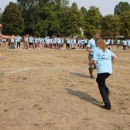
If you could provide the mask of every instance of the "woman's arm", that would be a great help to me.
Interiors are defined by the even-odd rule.
[[[15,36],[9,36],[0,34],[0,38],[8,39],[15,38]]]
[[[116,59],[117,57],[114,53],[114,56],[112,58],[112,64]]]

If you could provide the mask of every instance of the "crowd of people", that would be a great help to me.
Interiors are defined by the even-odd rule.
[[[70,38],[56,37],[58,36],[51,37],[47,36],[43,38],[44,37],[40,37],[32,36],[28,34],[26,35],[22,38],[22,37],[18,35],[14,38],[9,39],[8,41],[8,45],[10,49],[14,49],[19,48],[28,49],[33,48],[33,49],[37,48],[41,49],[45,48],[56,49],[62,49],[66,43],[66,49],[74,49],[79,48],[83,49],[86,48],[87,43],[88,39],[85,38],[76,40],[76,38]],[[7,42],[5,38],[2,38],[0,43],[0,47],[6,47],[6,44]]]
[[[29,49],[31,48],[35,49],[36,48],[41,49],[45,48],[56,49],[61,49],[66,45],[65,49],[78,49],[76,48],[83,49],[87,49],[87,44],[89,40],[86,38],[74,38],[66,37],[68,38],[54,36],[54,37],[47,36],[45,37],[40,37],[32,36],[28,34],[22,37],[19,35],[16,36],[12,35],[13,37],[11,39],[5,40],[8,38],[1,38],[0,41],[0,47],[5,47],[7,46],[6,44],[8,43],[8,47],[11,49],[21,48],[25,49]],[[130,39],[121,40],[117,39],[116,41],[113,39],[104,39],[104,41],[109,49],[111,50],[113,45],[116,44],[118,50],[119,46],[123,45],[123,50],[126,50],[128,46],[128,49],[130,49]]]

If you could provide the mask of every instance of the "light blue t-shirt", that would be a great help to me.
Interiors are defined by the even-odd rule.
[[[88,40],[84,39],[84,43],[87,43],[87,41]]]
[[[19,36],[16,37],[16,42],[19,42],[23,39]]]
[[[79,38],[78,43],[79,44],[81,44],[81,40]]]
[[[127,45],[127,41],[125,40],[121,41],[123,42],[123,45]]]
[[[104,42],[107,44],[105,45],[109,45],[109,41]]]
[[[62,43],[61,42],[61,39],[59,37],[57,40],[58,44]]]
[[[70,44],[71,42],[71,40],[69,39],[67,39],[67,44]]]
[[[33,42],[33,38],[31,37],[29,37],[29,42],[32,43]]]
[[[107,48],[105,52],[98,47],[95,47],[93,54],[93,60],[97,61],[96,68],[97,68],[97,72],[98,74],[103,73],[107,73],[112,74],[112,57],[114,57],[114,53],[113,53],[109,50]]]
[[[111,40],[109,39],[107,41],[110,45]]]
[[[130,46],[130,40],[128,40],[128,46]]]
[[[38,38],[35,38],[34,40],[36,45],[38,42]]]
[[[117,44],[120,44],[120,40],[117,40]]]
[[[87,46],[89,48],[93,51],[92,52],[89,52],[89,54],[93,55],[93,52],[94,48],[96,47],[95,42],[95,40],[93,38],[89,40]]]

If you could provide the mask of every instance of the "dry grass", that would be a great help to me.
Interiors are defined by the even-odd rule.
[[[20,49],[18,50],[0,49],[0,53],[3,55],[3,59],[0,62],[0,130],[129,130],[130,126],[130,50],[123,51],[121,47],[118,51],[114,46],[114,51],[118,57],[118,59],[113,65],[113,74],[108,78],[107,83],[111,91],[110,99],[112,104],[112,110],[108,111],[100,108],[102,104],[102,100],[98,90],[97,85],[95,81],[89,78],[87,60],[87,52],[84,50],[52,50],[46,49],[42,50],[26,50]],[[93,72],[96,78],[96,71]]]

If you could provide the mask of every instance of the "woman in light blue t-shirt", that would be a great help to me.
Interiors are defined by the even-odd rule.
[[[95,65],[96,63],[97,72],[97,76],[96,80],[98,84],[99,90],[102,97],[103,101],[105,105],[101,107],[106,109],[108,110],[111,110],[111,104],[109,98],[109,93],[110,93],[109,89],[106,85],[105,82],[107,77],[108,78],[112,73],[112,63],[117,57],[116,55],[109,50],[108,50],[106,45],[103,39],[99,38],[96,41],[96,46],[93,52],[93,61],[89,64],[91,65]]]

